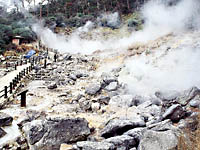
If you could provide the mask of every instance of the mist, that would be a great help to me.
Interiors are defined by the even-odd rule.
[[[125,63],[126,67],[122,71],[120,75],[121,82],[126,82],[130,93],[139,94],[147,96],[153,95],[157,91],[167,92],[172,91],[182,91],[190,88],[194,86],[200,87],[200,78],[199,80],[200,72],[200,62],[199,57],[200,57],[199,28],[199,5],[199,1],[195,0],[181,0],[177,5],[170,7],[164,3],[153,1],[151,1],[144,6],[142,11],[145,21],[144,30],[137,33],[134,39],[135,41],[146,42],[150,40],[154,40],[160,37],[160,36],[164,36],[170,33],[173,33],[173,38],[165,44],[153,50],[150,49],[150,54],[146,54],[138,55],[132,57]]]

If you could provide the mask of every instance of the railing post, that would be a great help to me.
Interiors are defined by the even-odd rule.
[[[5,88],[5,93],[4,98],[8,98],[7,91],[7,86],[3,87]]]
[[[6,70],[8,67],[8,63],[6,61]]]
[[[28,66],[26,69],[26,74],[28,74]]]
[[[13,84],[14,83],[10,82],[10,94],[12,94]]]
[[[47,64],[47,60],[45,58],[44,63],[44,68],[46,69]]]
[[[55,53],[54,58],[54,62],[58,61],[57,60],[57,55]]]
[[[19,80],[19,75],[17,75],[17,82],[19,82],[20,78]]]
[[[17,70],[17,65],[15,63],[15,70]]]

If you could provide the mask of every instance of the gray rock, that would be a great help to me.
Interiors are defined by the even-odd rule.
[[[119,149],[123,149],[127,150],[136,146],[136,142],[134,138],[130,136],[126,135],[120,135],[122,136],[117,136],[109,138],[103,141],[114,144],[114,145],[117,149],[121,148]]]
[[[152,130],[155,131],[165,131],[175,129],[175,128],[172,124],[171,120],[170,119],[166,119],[168,120],[165,120],[161,122],[149,125],[148,127],[147,125],[147,128]]]
[[[113,105],[121,107],[129,107],[133,106],[133,96],[131,95],[116,95],[118,96],[113,96],[110,101],[109,104],[109,105]]]
[[[80,108],[86,111],[90,109],[92,104],[91,103],[90,101],[85,99],[86,98],[81,98],[79,101]]]
[[[170,101],[175,100],[179,95],[180,97],[180,93],[179,93],[175,91],[172,91],[168,92],[156,92],[155,95],[157,97],[164,101]]]
[[[116,147],[112,144],[107,142],[97,142],[87,141],[83,141],[81,142],[77,142],[77,144],[76,144],[79,149],[84,150],[114,150],[115,148]]]
[[[196,99],[191,100],[189,103],[190,106],[195,108],[199,108],[200,106],[200,100],[195,98]]]
[[[13,119],[10,115],[6,114],[7,113],[0,112],[0,127],[8,126],[12,124]]]
[[[105,90],[109,91],[113,91],[117,90],[118,86],[118,82],[111,82],[110,84],[105,87]]]
[[[36,124],[32,126],[30,126],[28,136],[29,142],[32,146],[33,145],[42,139],[42,138],[47,131],[47,129],[45,129],[42,121],[38,121],[34,123],[36,123]]]
[[[190,89],[183,92],[184,93],[180,95],[182,96],[177,97],[178,104],[179,102],[180,104],[185,106],[186,105],[193,99],[198,95],[200,95],[200,89],[197,88],[197,87],[194,87],[190,88]]]
[[[110,99],[110,97],[108,96],[101,96],[96,100],[101,104],[106,104],[107,105],[109,103]]]
[[[24,131],[29,144],[33,149],[48,150],[60,149],[59,148],[62,143],[69,143],[76,142],[80,140],[85,140],[90,133],[90,128],[88,127],[88,123],[85,119],[79,118],[50,118],[44,121],[40,120],[36,120],[31,122],[24,125],[23,130]]]
[[[99,91],[100,93],[101,87],[102,86],[98,83],[96,84],[92,84],[87,87],[85,91],[86,94],[91,95],[96,95]]]
[[[133,137],[137,145],[139,144],[139,142],[141,139],[144,133],[147,129],[145,128],[135,128],[133,129],[132,129],[124,133],[124,135],[127,135]]]
[[[113,137],[114,136],[121,135],[125,132],[131,129],[138,127],[143,127],[145,126],[145,122],[142,119],[138,118],[134,120],[120,119],[113,119],[108,122],[101,132],[101,136],[105,138]]]
[[[185,116],[185,112],[181,106],[180,104],[177,104],[173,105],[167,109],[163,115],[162,116],[163,121],[165,119],[170,119],[174,122],[178,122],[179,120]]]
[[[177,149],[178,139],[174,132],[170,130],[162,132],[158,132],[149,130],[147,130],[144,134],[142,138],[138,147],[138,150],[175,150]]]
[[[56,83],[52,83],[46,88],[50,89],[54,89],[57,88],[57,84]]]
[[[70,73],[69,78],[75,81],[77,80],[77,79],[76,75],[72,74],[71,75]]]
[[[0,138],[1,138],[7,134],[1,127],[0,130]]]
[[[108,85],[112,82],[117,82],[118,81],[116,77],[115,76],[111,76],[105,73],[100,76],[103,78],[103,82],[107,85]]]

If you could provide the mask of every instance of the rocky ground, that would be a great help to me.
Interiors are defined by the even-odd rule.
[[[42,63],[35,66],[33,71],[23,85],[22,90],[28,89],[27,98],[27,104],[26,108],[20,108],[20,98],[16,96],[13,100],[5,109],[1,110],[0,117],[0,143],[1,149],[14,149],[51,150],[61,149],[62,150],[158,150],[173,150],[178,149],[179,143],[179,137],[185,136],[183,129],[190,127],[191,130],[196,130],[198,125],[198,114],[200,106],[200,88],[194,87],[180,91],[171,93],[158,91],[151,97],[144,97],[144,95],[136,95],[131,93],[128,88],[126,83],[123,82],[122,72],[125,68],[126,61],[134,56],[145,52],[146,47],[152,50],[151,53],[157,50],[162,50],[164,56],[169,51],[173,51],[188,43],[191,45],[198,41],[199,34],[197,33],[194,41],[191,44],[187,40],[181,44],[175,44],[178,38],[183,36],[167,35],[166,37],[153,41],[149,44],[130,47],[129,50],[120,51],[117,53],[110,52],[106,58],[104,52],[95,53],[92,55],[70,54],[68,53],[60,54],[56,63],[52,60],[48,60],[47,67],[45,70]]]

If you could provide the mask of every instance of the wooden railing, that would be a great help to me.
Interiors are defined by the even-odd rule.
[[[8,95],[13,93],[18,85],[25,76],[31,72],[33,68],[33,64],[31,64],[31,66],[26,67],[26,68],[19,72],[19,74],[17,74],[9,85],[5,85],[4,87],[5,88],[1,90],[0,93],[0,98],[5,97],[3,98],[8,98]]]
[[[30,59],[26,59],[25,61],[21,60],[19,61],[15,61],[17,62],[13,64],[15,65],[13,66],[8,65],[8,63],[6,63],[6,67],[14,67],[16,71],[17,70],[17,66],[25,64],[30,63],[31,65],[21,71],[17,75],[12,81],[9,85],[5,85],[4,87],[5,88],[0,91],[0,99],[3,98],[7,99],[9,94],[12,95],[16,89],[18,85],[26,75],[28,75],[32,70],[35,64],[36,64],[40,63],[41,59],[44,59],[44,67],[45,69],[47,65],[47,61],[46,58],[42,57],[43,58],[39,57],[33,57]],[[40,51],[42,48],[42,50],[47,52],[47,56],[48,55],[48,51],[51,50],[51,51],[55,51],[57,50],[50,49],[46,47],[45,46],[40,44],[39,47]],[[56,62],[57,56],[55,52],[54,58],[54,62]]]

